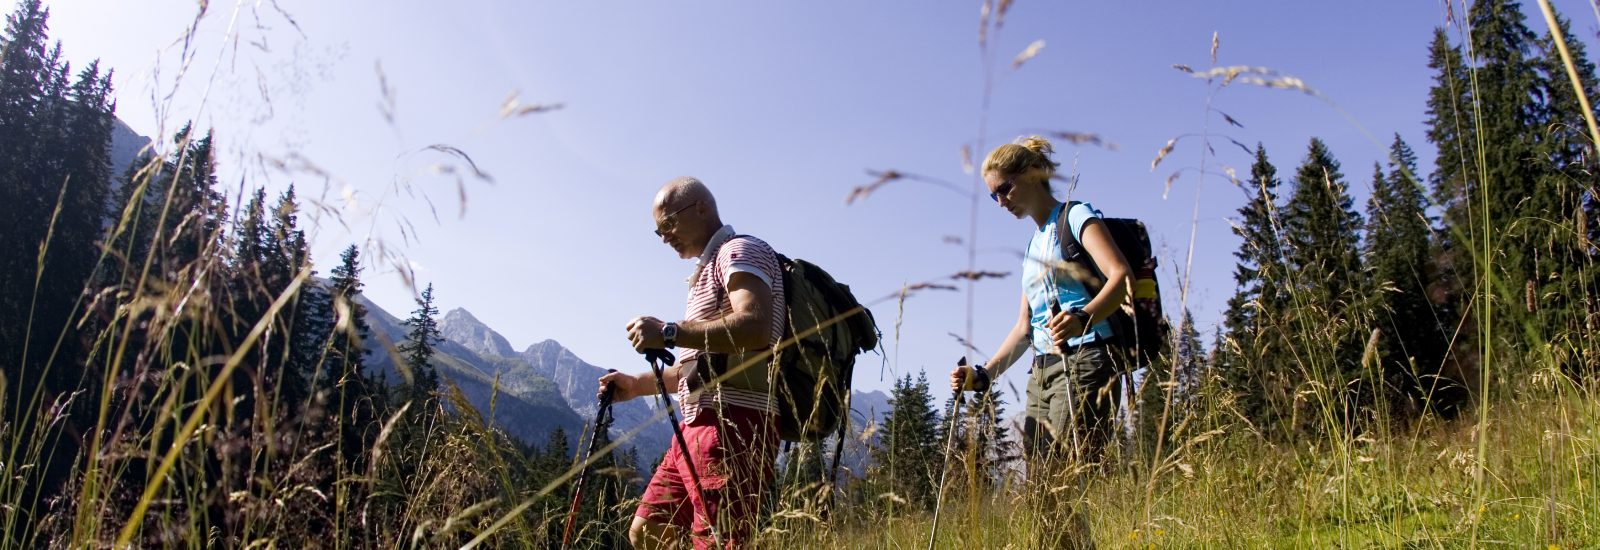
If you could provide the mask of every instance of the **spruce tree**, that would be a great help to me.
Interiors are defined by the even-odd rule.
[[[1543,100],[1543,127],[1538,134],[1540,158],[1544,163],[1536,185],[1528,195],[1528,209],[1548,221],[1529,227],[1530,239],[1535,248],[1536,294],[1534,317],[1548,339],[1557,345],[1556,359],[1569,368],[1582,364],[1582,342],[1589,310],[1585,297],[1594,295],[1596,288],[1588,284],[1586,257],[1582,235],[1586,228],[1581,227],[1584,194],[1593,186],[1594,147],[1580,103],[1552,35],[1547,34],[1539,40],[1541,55],[1536,64],[1544,76],[1545,88],[1538,94]],[[1600,101],[1600,90],[1597,86],[1595,65],[1587,57],[1584,44],[1573,35],[1568,21],[1557,13],[1558,26],[1572,59],[1577,77],[1590,101]]]
[[[1469,11],[1477,88],[1475,118],[1481,121],[1474,139],[1490,145],[1481,151],[1488,219],[1474,221],[1487,224],[1487,238],[1496,257],[1479,259],[1492,266],[1495,279],[1489,289],[1506,300],[1492,311],[1497,323],[1508,322],[1514,327],[1527,317],[1526,290],[1537,287],[1538,224],[1517,223],[1526,216],[1543,216],[1527,198],[1549,166],[1539,157],[1538,134],[1543,131],[1544,116],[1536,94],[1547,87],[1546,77],[1534,69],[1536,37],[1527,26],[1520,3],[1510,0],[1478,0]],[[1519,331],[1501,331],[1513,338]],[[1470,200],[1479,201],[1479,194],[1474,193]],[[1506,343],[1521,341],[1519,337]]]
[[[874,463],[868,475],[877,487],[898,497],[916,509],[931,509],[935,499],[935,488],[942,463],[944,443],[939,415],[935,410],[925,373],[919,373],[915,380],[909,374],[895,382],[889,401],[890,411],[874,445]]]
[[[417,301],[418,307],[403,324],[409,331],[398,349],[403,359],[408,378],[401,391],[400,398],[412,403],[412,411],[420,412],[419,408],[431,410],[436,402],[434,397],[439,389],[439,378],[432,361],[436,346],[444,341],[437,325],[438,308],[434,305],[433,287],[430,282]]]
[[[1282,338],[1291,282],[1288,276],[1278,191],[1281,181],[1263,146],[1258,143],[1246,189],[1249,200],[1239,211],[1239,220],[1232,230],[1241,238],[1240,248],[1234,253],[1236,293],[1229,301],[1223,324],[1226,333],[1213,348],[1217,356],[1219,372],[1236,398],[1243,413],[1255,423],[1271,425],[1289,404],[1288,398],[1294,391],[1289,388],[1287,352]]]
[[[1285,239],[1289,245],[1287,255],[1294,274],[1288,286],[1295,294],[1293,316],[1289,323],[1294,355],[1299,360],[1291,389],[1308,380],[1315,380],[1325,388],[1336,389],[1361,376],[1359,361],[1366,338],[1367,283],[1358,252],[1361,217],[1355,212],[1338,162],[1320,139],[1312,137],[1305,160],[1296,173],[1294,191],[1284,210]]]
[[[342,435],[341,451],[353,471],[362,471],[364,453],[370,448],[377,431],[368,429],[387,415],[387,388],[377,379],[368,375],[365,369],[365,358],[369,351],[366,344],[370,336],[365,307],[359,299],[363,286],[360,276],[362,270],[358,248],[351,244],[341,254],[341,263],[330,271],[330,299],[335,319],[326,343],[325,377],[319,379],[315,387],[330,389],[337,404]]]
[[[1374,301],[1374,325],[1380,333],[1378,356],[1386,386],[1420,395],[1418,383],[1422,375],[1439,373],[1448,338],[1447,312],[1431,303],[1430,295],[1437,283],[1431,237],[1432,222],[1427,213],[1427,200],[1419,183],[1415,154],[1397,133],[1391,146],[1388,174],[1378,167],[1373,184],[1374,192],[1367,205],[1367,238],[1365,255],[1371,268],[1376,295]]]

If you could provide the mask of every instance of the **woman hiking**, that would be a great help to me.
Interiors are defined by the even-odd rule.
[[[1039,531],[1045,547],[1092,547],[1085,517],[1068,511],[1077,495],[1060,492],[1061,481],[1085,464],[1099,461],[1112,432],[1112,423],[1120,392],[1112,327],[1107,319],[1121,307],[1127,297],[1130,268],[1097,210],[1087,203],[1058,201],[1051,184],[1059,164],[1052,160],[1053,149],[1046,139],[1034,135],[993,149],[982,164],[982,175],[993,200],[1017,218],[1031,220],[1033,227],[1022,267],[1022,291],[1017,321],[987,363],[953,369],[950,378],[953,391],[981,391],[1031,350],[1034,356],[1028,385],[1023,430],[1024,446],[1030,460],[1029,477],[1037,484],[1047,483],[1058,490],[1044,490],[1044,523]],[[1082,488],[1082,480],[1069,482]]]

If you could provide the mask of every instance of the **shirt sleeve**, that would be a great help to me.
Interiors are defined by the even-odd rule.
[[[1088,203],[1081,202],[1073,206],[1067,213],[1069,226],[1073,234],[1080,244],[1082,243],[1082,235],[1083,227],[1092,219],[1097,219],[1101,217],[1101,213]]]
[[[770,288],[773,284],[772,274],[777,263],[775,254],[767,247],[753,245],[749,239],[736,238],[728,241],[718,251],[717,260],[724,278],[721,282],[725,288],[734,273],[741,272],[754,275]]]

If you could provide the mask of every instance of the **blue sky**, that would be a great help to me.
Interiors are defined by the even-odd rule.
[[[978,2],[310,2],[214,2],[199,23],[181,79],[183,31],[194,19],[195,3],[79,0],[52,4],[51,32],[77,67],[96,57],[117,70],[118,114],[145,135],[169,134],[189,118],[218,133],[224,186],[296,187],[325,207],[301,216],[314,227],[314,256],[324,274],[349,242],[368,245],[367,295],[397,316],[414,307],[399,266],[410,266],[420,283],[433,282],[441,309],[465,307],[520,348],[553,337],[593,364],[625,370],[644,367],[623,338],[623,324],[637,314],[680,318],[690,265],[651,236],[650,201],[658,185],[680,174],[702,178],[719,198],[725,220],[785,253],[821,264],[868,302],[894,295],[903,284],[938,279],[967,267],[967,251],[944,237],[967,236],[972,202],[951,190],[910,182],[895,182],[850,206],[843,201],[852,188],[873,181],[866,169],[897,169],[974,187],[978,180],[962,171],[960,147],[983,140],[986,149],[1034,130],[1093,132],[1118,145],[1117,150],[1059,143],[1058,160],[1082,174],[1076,199],[1089,200],[1110,216],[1143,218],[1157,241],[1169,311],[1178,313],[1179,271],[1194,236],[1193,286],[1187,302],[1207,340],[1233,290],[1231,253],[1239,246],[1226,221],[1245,199],[1225,178],[1186,172],[1163,199],[1168,174],[1203,161],[1199,141],[1186,140],[1152,173],[1150,160],[1170,137],[1207,130],[1266,147],[1281,176],[1292,174],[1313,135],[1328,142],[1361,204],[1394,132],[1409,140],[1426,166],[1435,154],[1423,135],[1427,44],[1446,13],[1440,1],[1017,2],[989,46],[995,66],[986,135]],[[967,331],[966,296],[956,292],[923,292],[906,301],[902,318],[893,299],[874,306],[890,355],[864,357],[855,382],[862,389],[887,389],[894,374],[928,370],[936,381],[964,351],[951,335]],[[983,199],[977,211],[977,268],[1014,274],[974,286],[973,344],[990,353],[1015,319],[1019,256],[1032,228]],[[1213,31],[1220,36],[1219,65],[1262,65],[1302,79],[1326,98],[1235,84],[1215,95],[1212,105],[1245,125],[1234,129],[1206,113],[1207,87],[1170,65],[1208,66]],[[1588,2],[1554,1],[1592,46],[1598,24]],[[424,147],[444,143],[465,151],[494,181],[465,177],[457,188],[462,166]],[[1208,165],[1248,171],[1249,157],[1219,137]],[[512,93],[524,104],[562,103],[560,110],[504,119],[497,114]],[[1013,72],[1009,61],[1036,39],[1045,41],[1037,56]],[[1536,6],[1529,3],[1529,27],[1544,31]],[[1006,377],[1022,388],[1024,368]]]

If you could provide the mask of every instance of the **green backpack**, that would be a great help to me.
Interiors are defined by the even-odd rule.
[[[881,335],[870,312],[857,301],[847,285],[838,282],[821,268],[807,261],[788,258],[780,254],[778,258],[782,272],[788,316],[783,338],[776,357],[777,374],[773,386],[779,411],[779,435],[786,441],[818,441],[846,427],[854,364],[858,354],[876,348]]]

